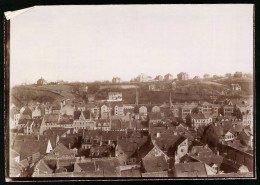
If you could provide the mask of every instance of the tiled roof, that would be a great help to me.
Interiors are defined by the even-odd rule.
[[[82,111],[85,119],[90,119],[90,111],[88,110],[86,111]],[[79,119],[80,115],[81,115],[81,111],[74,111],[74,119]]]
[[[57,114],[48,114],[44,116],[44,119],[46,123],[54,122],[57,123],[59,119],[59,115]]]
[[[20,154],[20,160],[22,160],[38,152],[42,155],[46,153],[47,143],[48,145],[48,140],[31,140],[25,141],[19,140],[15,140],[13,148],[16,152]]]
[[[192,117],[190,118],[197,119],[206,119],[205,115],[203,113],[199,113],[197,114],[193,114],[189,115]]]
[[[178,177],[207,177],[207,174],[206,169],[204,163],[200,162],[191,162],[187,163],[181,163],[175,164],[175,176]]]
[[[141,174],[139,169],[128,169],[130,170],[125,170],[121,171],[121,177],[141,177]]]
[[[49,174],[53,172],[53,170],[46,164],[44,160],[40,160],[38,164],[37,163],[36,168],[37,168],[39,169],[39,173],[45,173]]]
[[[161,120],[162,118],[161,113],[157,112],[159,113],[155,112],[157,113],[152,112],[150,113],[149,114],[149,119],[152,120]]]
[[[146,172],[154,172],[167,171],[168,169],[168,165],[164,157],[163,156],[159,156],[157,157],[146,157],[142,159],[142,164]]]

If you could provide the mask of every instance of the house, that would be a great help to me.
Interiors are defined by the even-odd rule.
[[[43,116],[43,110],[38,106],[34,107],[33,106],[32,113],[32,118],[39,117]]]
[[[42,122],[40,128],[40,134],[42,134],[45,130],[57,127],[61,127],[58,125],[59,119],[59,115],[55,114],[48,114],[44,116],[42,120]]]
[[[210,102],[204,102],[198,105],[199,112],[204,114],[205,115],[210,116],[208,115],[214,116],[218,116],[218,111],[219,105],[208,103]]]
[[[122,93],[120,92],[108,92],[108,101],[122,101],[123,100],[122,97]]]
[[[124,116],[124,108],[123,104],[116,104],[114,107],[114,115],[117,116]]]
[[[192,79],[195,80],[199,80],[201,78],[198,76],[196,76]]]
[[[87,99],[88,97],[88,103],[93,103],[95,100],[95,95],[88,94]]]
[[[231,87],[232,91],[241,91],[241,86],[238,84],[231,84]]]
[[[47,155],[43,158],[47,160],[54,159],[75,159],[75,154],[73,150],[71,149],[69,149],[62,144],[63,143],[58,143],[56,147],[47,154]]]
[[[209,74],[205,74],[203,75],[204,79],[209,79],[210,77],[210,75]]]
[[[120,165],[118,159],[114,158],[109,158],[111,159],[101,159],[88,162],[81,161],[74,164],[74,172],[83,172],[87,174],[87,176],[92,176],[92,174],[96,174],[94,175],[95,177],[98,172],[101,177],[102,174],[102,177],[117,177],[117,170],[116,168]]]
[[[20,117],[20,113],[19,108],[15,107],[13,107],[12,109],[11,107],[10,114],[10,128],[15,128],[19,125],[18,124]]]
[[[169,73],[164,76],[164,80],[167,81],[173,80],[173,75]]]
[[[144,119],[146,119],[147,115],[147,107],[143,105],[139,107],[139,116]]]
[[[61,115],[67,115],[73,117],[74,115],[75,108],[70,105],[65,105],[65,107],[64,105],[60,111]]]
[[[40,159],[41,159],[42,156],[51,152],[53,148],[51,143],[50,140],[43,140],[37,139],[39,140],[15,140],[13,145],[12,148],[12,149],[20,155],[20,161],[19,163],[25,166],[31,167],[32,166]]]
[[[186,163],[179,163],[174,165],[174,170],[173,168],[174,173],[174,177],[207,177],[207,174],[206,169],[204,163],[200,162],[190,162]]]
[[[250,130],[253,130],[254,119],[253,118],[253,114],[254,113],[250,112],[249,113],[242,116],[243,125],[244,127],[248,126],[252,129]]]
[[[232,77],[232,74],[231,73],[227,73],[226,72],[225,77],[230,78]]]
[[[169,165],[163,156],[145,156],[142,160],[142,168],[144,173],[158,172],[167,171],[168,171]]]
[[[120,83],[121,81],[122,80],[118,77],[113,77],[112,82],[113,83]]]
[[[162,81],[163,79],[164,78],[160,75],[156,76],[154,80],[158,81]]]
[[[77,130],[81,129],[85,129],[94,130],[95,128],[95,122],[91,120],[91,113],[88,109],[87,111],[74,111],[74,115],[73,128],[75,128]]]
[[[170,163],[177,162],[188,152],[188,139],[184,137],[179,135],[175,132],[174,134],[170,133],[163,133],[157,132],[156,137],[152,138],[152,142],[154,146],[154,148],[146,155],[159,156],[163,156],[167,162],[169,161]]]
[[[98,130],[107,131],[111,130],[111,120],[109,119],[98,119],[100,120],[96,120],[95,123],[94,130]]]
[[[224,112],[224,116],[228,115],[232,115],[234,111],[234,109],[233,105],[225,105],[224,107],[223,105]]]
[[[243,144],[247,146],[249,146],[253,148],[253,135],[252,131],[251,131],[248,129],[243,129],[241,133],[237,136],[237,139]]]
[[[142,73],[136,78],[137,83],[138,82],[148,82],[149,80],[148,76],[146,74]]]
[[[183,72],[179,73],[177,76],[178,80],[188,80],[188,74]]]
[[[140,162],[143,154],[142,153],[144,149],[147,146],[145,146],[148,141],[148,137],[146,136],[140,135],[142,136],[134,136],[132,135],[131,137],[127,137],[120,139],[117,140],[117,145],[115,149],[115,155],[119,160],[122,165],[131,165],[136,164]]]
[[[187,104],[187,103],[181,106],[178,106],[179,110],[178,109],[179,117],[180,118],[184,120],[185,120],[185,119],[188,114],[190,115],[192,114],[192,110],[196,107],[197,107],[197,104],[193,103],[195,104],[190,103],[192,104]]]
[[[235,140],[237,136],[237,133],[234,128],[231,124],[222,124],[224,123],[219,124],[215,123],[216,124],[212,124],[205,128],[204,133],[204,134],[203,138],[205,142],[212,146],[212,145],[215,146],[219,143]]]
[[[241,72],[235,72],[233,76],[235,77],[233,78],[239,78],[243,77],[243,73]]]
[[[156,105],[157,106],[153,106],[151,110],[151,112],[160,112],[160,107]]]
[[[111,115],[112,108],[109,106],[105,104],[103,104],[100,109],[101,119],[108,119]]]
[[[162,116],[160,112],[152,112],[150,113],[149,114],[149,122],[152,123],[156,123],[161,122],[162,118]]]
[[[41,77],[37,82],[37,85],[46,85],[47,83],[48,82]]]
[[[205,117],[205,115],[201,113],[197,114],[193,114],[189,115],[191,116],[192,127],[197,129],[198,128],[202,126],[206,126],[210,124],[211,122],[212,124],[212,117]]]

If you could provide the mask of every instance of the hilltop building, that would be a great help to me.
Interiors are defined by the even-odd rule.
[[[178,80],[188,80],[188,74],[183,72],[179,73],[177,76]]]
[[[119,77],[115,77],[112,79],[112,83],[121,83],[121,79]]]
[[[37,85],[46,85],[47,83],[48,82],[41,77],[37,82]]]

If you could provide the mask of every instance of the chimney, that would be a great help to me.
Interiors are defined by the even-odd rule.
[[[156,137],[159,138],[160,137],[160,133],[158,132],[157,131]]]

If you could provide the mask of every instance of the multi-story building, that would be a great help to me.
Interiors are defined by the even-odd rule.
[[[188,74],[183,72],[179,73],[177,76],[178,80],[188,80]]]
[[[249,126],[251,129],[252,131],[253,125],[253,113],[251,112],[248,113],[242,116],[243,124],[244,127]]]
[[[232,91],[241,91],[241,86],[238,84],[231,84]]]
[[[119,104],[116,104],[114,107],[114,115],[117,116],[124,116],[124,106]]]
[[[191,114],[191,120],[193,129],[194,128],[198,128],[202,126],[206,126],[210,124],[211,122],[212,124],[212,117],[205,117],[205,115],[201,113],[197,114]]]
[[[219,116],[218,115],[218,106],[207,102],[204,102],[198,106],[199,112],[204,114],[205,115]]]
[[[234,109],[233,105],[225,105],[224,107],[223,105],[224,112],[224,116],[229,115],[231,115],[233,113]]]
[[[162,81],[163,79],[164,78],[160,75],[159,75],[155,77],[155,80],[158,81]]]
[[[169,73],[164,76],[164,80],[167,81],[173,80],[173,75]]]
[[[103,104],[100,109],[101,119],[108,119],[111,115],[112,108],[104,104]]]
[[[208,74],[204,74],[203,78],[204,76],[204,79],[206,79],[210,78],[210,75]]]
[[[112,79],[112,83],[121,83],[121,79],[119,77],[115,77]]]
[[[239,78],[243,77],[243,73],[241,72],[235,72],[234,74],[234,78]]]
[[[108,101],[122,101],[122,93],[120,92],[109,92],[108,95]]]

